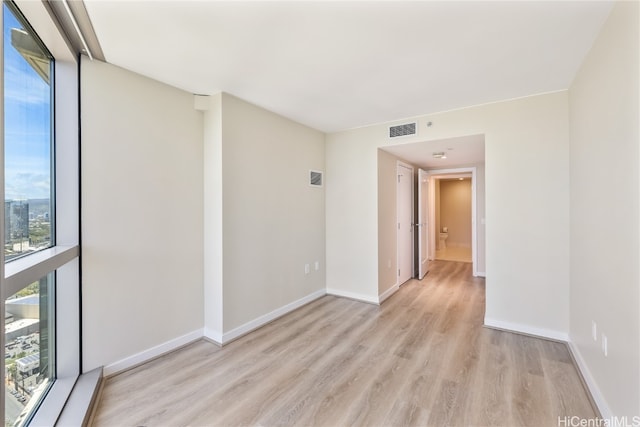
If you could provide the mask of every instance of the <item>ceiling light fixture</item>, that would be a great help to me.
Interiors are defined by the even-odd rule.
[[[447,158],[445,152],[434,152],[433,155],[434,158],[439,159],[445,159]]]

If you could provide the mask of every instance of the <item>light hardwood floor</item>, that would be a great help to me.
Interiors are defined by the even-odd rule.
[[[470,263],[435,261],[426,279],[410,281],[380,307],[343,298],[326,296],[222,348],[205,341],[200,341],[136,368],[107,379],[93,419],[93,426],[354,426],[558,426],[558,417],[571,416],[590,418],[596,417],[565,344],[484,328],[484,280],[472,277]]]

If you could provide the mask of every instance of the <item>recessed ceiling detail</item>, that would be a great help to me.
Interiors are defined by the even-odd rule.
[[[384,147],[384,151],[389,152],[404,160],[417,166],[425,169],[458,167],[466,165],[480,164],[485,162],[485,139],[484,135],[470,135],[468,136],[403,144],[397,144]],[[434,153],[444,154],[442,158],[435,158]]]

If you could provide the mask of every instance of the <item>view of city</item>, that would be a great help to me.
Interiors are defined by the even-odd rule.
[[[51,374],[48,369],[50,352],[47,326],[49,305],[47,301],[50,287],[50,277],[45,277],[39,281],[35,282],[8,298],[5,302],[5,426],[14,426],[20,424],[24,416],[30,412],[30,407],[35,404],[48,383]]]
[[[52,243],[50,209],[50,199],[30,199],[28,200],[5,200],[5,260],[8,261],[17,257],[45,248],[50,247]]]
[[[5,300],[5,426],[19,425],[38,399],[37,398],[46,387],[50,373],[48,369],[48,341],[40,319],[47,318],[47,307],[46,300],[41,308],[41,298],[46,297],[49,279],[45,278],[30,285]],[[32,199],[28,200],[5,200],[5,256],[8,261],[48,247],[52,245],[50,206],[50,199]]]
[[[23,415],[28,413],[29,403],[33,404],[33,397],[41,392],[49,375],[47,371],[48,362],[41,360],[48,355],[47,343],[40,340],[41,327],[40,290],[42,286],[47,286],[48,278],[28,286],[6,300],[5,307],[5,425],[10,426],[19,424]],[[33,200],[5,200],[5,258],[9,260],[51,246],[51,232],[50,203],[49,199],[37,199]]]

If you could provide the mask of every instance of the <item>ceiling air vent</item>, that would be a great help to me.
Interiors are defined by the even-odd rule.
[[[412,123],[408,123],[399,125],[391,126],[389,128],[389,138],[394,138],[408,136],[417,135],[417,122]]]

